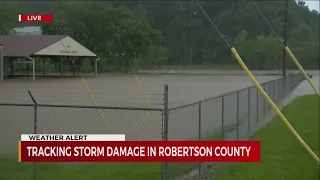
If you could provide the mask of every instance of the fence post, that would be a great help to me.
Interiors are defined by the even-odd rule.
[[[281,101],[283,99],[284,93],[284,81],[282,77],[281,82]]]
[[[237,91],[237,112],[236,116],[237,124],[237,140],[239,140],[239,91]]]
[[[281,93],[281,99],[283,99],[284,95],[284,80],[282,78],[281,87],[281,91],[282,95]]]
[[[30,90],[28,90],[28,93],[34,104],[34,132],[32,133],[37,134],[37,109],[38,108],[37,104],[38,106],[37,102],[32,94]],[[34,180],[38,179],[36,178],[37,176],[36,177],[37,173],[37,164],[35,161],[33,164],[33,180]]]
[[[281,79],[279,79],[278,82],[278,102],[282,101],[281,100]]]
[[[164,86],[164,117],[163,128],[164,126],[163,131],[164,131],[163,134],[163,139],[164,141],[168,141],[168,125],[169,117],[168,96],[168,86],[166,83]],[[164,165],[163,179],[166,180],[168,179],[168,162],[165,162]]]
[[[269,82],[268,85],[269,91],[268,89],[269,93],[270,94],[268,94],[271,100],[272,100],[271,88],[271,84],[273,83]],[[270,103],[268,102],[267,101],[268,109],[268,113],[270,111],[271,107]]]
[[[3,46],[4,45],[0,44],[0,82],[1,84],[4,80],[4,70],[5,70],[4,66],[3,51]]]
[[[280,85],[280,79],[278,79],[277,83],[278,81],[277,86],[277,104],[280,100],[280,95],[279,97],[280,91],[280,87],[279,89]]]
[[[259,120],[259,92],[258,88],[256,88],[257,90],[257,98],[256,103],[257,101],[257,107],[256,105],[257,109],[257,115],[256,113],[257,117],[257,123]]]
[[[274,80],[273,83],[273,92],[274,102],[276,102],[276,80]]]
[[[250,103],[250,95],[251,93],[250,92],[251,88],[249,88],[248,91],[248,135],[250,132],[250,127],[251,127],[250,123],[251,119],[250,121],[251,117],[251,113],[250,108],[251,108]]]
[[[265,98],[263,96],[263,118],[265,114],[265,106],[266,102],[265,104]],[[264,82],[263,87],[263,88],[266,92],[266,84]]]
[[[287,80],[287,76],[286,74],[283,78],[283,89],[284,87],[283,94],[284,92],[283,97],[285,97],[286,93],[286,88]]]
[[[222,122],[221,128],[222,126],[221,133],[221,140],[224,140],[224,96],[220,97],[222,98],[222,121],[221,124]]]
[[[201,123],[202,125],[201,120],[201,102],[199,102],[199,123],[198,124],[199,128],[198,126],[199,133],[198,131],[199,135],[198,140],[201,141]],[[203,163],[199,162],[199,178],[201,176],[202,170],[202,164]]]
[[[282,80],[280,77],[279,84],[279,93],[280,91],[279,96],[280,94],[279,99],[281,102],[282,98]]]
[[[289,78],[286,78],[285,85],[285,97],[286,97],[289,91],[290,83],[289,82]]]
[[[287,81],[285,78],[283,81],[283,99],[286,95],[287,89]]]
[[[283,81],[281,77],[280,82],[280,87],[279,85],[280,91],[280,102],[282,100],[283,88],[282,89],[283,85]]]

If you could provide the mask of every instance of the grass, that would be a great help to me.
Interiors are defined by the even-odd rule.
[[[75,179],[79,180],[98,179],[127,180],[137,180],[135,179],[144,180],[160,180],[163,167],[163,163],[37,163],[37,180],[64,180]],[[32,179],[33,173],[33,163],[18,163],[16,158],[0,157],[0,179],[11,180],[19,180]],[[169,177],[174,177],[194,168],[193,163],[169,163],[168,168]]]
[[[161,163],[85,163],[78,164],[64,163],[37,163],[37,180],[64,180],[75,179],[79,180],[98,179],[128,180],[139,179],[143,180],[156,179],[154,180],[160,179],[160,173],[162,168]],[[33,171],[33,163],[18,163],[16,159],[6,158],[1,158],[0,169],[0,179],[9,180],[19,180],[32,179]]]
[[[210,179],[227,180],[278,180],[319,180],[319,166],[311,156],[296,139],[280,119],[278,116],[276,118],[252,136],[251,140],[261,140],[261,163],[244,163],[232,164],[231,168],[218,174]],[[318,156],[320,155],[319,142],[320,133],[319,118],[319,97],[315,95],[308,95],[299,97],[283,109],[283,112],[285,116],[300,135],[310,147]]]

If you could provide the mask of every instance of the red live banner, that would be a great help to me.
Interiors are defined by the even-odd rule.
[[[19,141],[19,162],[260,162],[260,141]]]
[[[52,22],[53,20],[53,16],[50,14],[20,14],[19,17],[19,21],[22,22]]]

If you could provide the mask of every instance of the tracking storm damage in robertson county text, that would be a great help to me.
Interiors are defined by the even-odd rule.
[[[169,156],[184,157],[192,156],[197,157],[213,156],[232,157],[249,157],[251,148],[250,146],[227,147],[223,146],[211,147],[164,147],[146,147],[142,146],[130,147],[118,147],[98,146],[94,146],[90,147],[86,146],[77,146],[72,148],[68,146],[64,147],[52,146],[37,147],[31,146],[27,146],[28,156],[32,156],[36,157],[41,156],[45,157],[46,156],[105,156],[109,157],[118,156],[150,156],[171,157]]]

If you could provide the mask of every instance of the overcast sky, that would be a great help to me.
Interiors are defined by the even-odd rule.
[[[318,10],[316,11],[320,12],[320,7],[319,0],[306,0],[304,1],[311,11],[312,10]]]

